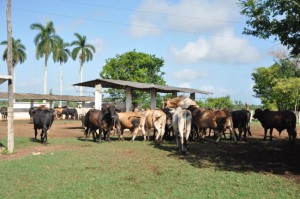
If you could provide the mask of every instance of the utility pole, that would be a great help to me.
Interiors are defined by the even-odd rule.
[[[8,130],[7,141],[7,148],[9,153],[12,153],[14,149],[14,135],[13,122],[14,118],[13,109],[13,83],[14,79],[9,79],[8,82],[8,97],[7,120],[8,124],[7,126]],[[12,53],[12,36],[11,17],[11,0],[7,0],[7,9],[6,13],[7,23],[7,49],[8,47],[7,55],[7,59],[8,75],[11,76],[13,75]]]

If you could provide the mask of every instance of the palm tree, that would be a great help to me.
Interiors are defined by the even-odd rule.
[[[90,44],[87,44],[86,37],[87,36],[81,36],[80,34],[76,33],[74,34],[77,39],[71,43],[71,46],[75,46],[75,47],[72,51],[72,58],[75,60],[78,56],[80,63],[80,82],[82,82],[82,78],[83,64],[84,62],[92,60],[93,56],[93,52],[94,54],[96,51],[94,46]],[[82,88],[80,85],[80,96],[82,96]]]
[[[55,34],[55,30],[54,25],[52,21],[46,23],[46,26],[43,26],[43,25],[39,23],[31,24],[31,26],[30,26],[32,30],[37,30],[40,32],[34,37],[34,42],[36,46],[36,58],[38,59],[44,57],[45,57],[44,64],[44,94],[46,94],[47,90],[47,63],[49,56],[57,42],[60,38]]]
[[[26,59],[26,52],[25,54],[26,47],[22,44],[20,39],[14,40],[16,39],[12,38],[12,56],[13,76],[13,92],[15,93],[16,74],[16,71],[15,67],[18,63],[23,64]],[[6,48],[3,54],[3,60],[5,61],[7,60],[8,52],[8,48]],[[8,45],[8,43],[6,40],[1,42],[1,45]]]
[[[62,63],[66,63],[68,60],[69,55],[70,57],[70,51],[67,47],[71,46],[68,44],[70,43],[64,43],[64,42],[61,38],[57,43],[57,44],[54,49],[53,54],[53,58],[54,62],[59,62],[60,64],[60,95],[62,95]],[[60,108],[62,104],[61,105],[61,100],[60,103]]]

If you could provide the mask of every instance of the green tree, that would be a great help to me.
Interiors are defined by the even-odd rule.
[[[253,87],[253,91],[256,92],[254,96],[260,98],[265,108],[284,110],[289,109],[294,109],[294,106],[296,98],[295,97],[291,98],[289,95],[293,92],[293,96],[296,96],[295,89],[293,86],[297,87],[297,81],[294,85],[291,81],[296,81],[297,79],[292,78],[299,78],[299,69],[289,61],[285,60],[280,60],[280,61],[267,68],[263,67],[255,69],[257,70],[252,74],[252,78],[255,83]],[[287,84],[292,84],[290,86]]]
[[[227,108],[232,109],[234,107],[233,103],[230,98],[230,96],[225,96],[225,97],[209,98],[206,99],[205,106],[208,108],[212,108],[216,109]]]
[[[162,85],[165,85],[166,83],[163,77],[165,73],[160,69],[164,66],[164,61],[162,58],[158,58],[154,55],[147,54],[142,52],[137,52],[134,50],[125,53],[121,55],[116,55],[116,57],[107,59],[105,64],[102,69],[100,73],[100,77],[106,79],[111,79],[131,81],[145,83],[150,83]],[[150,96],[148,92],[143,92],[133,91],[132,95],[136,102],[143,105],[150,104]],[[124,92],[122,91],[113,89],[109,89],[108,91],[114,100],[120,99],[121,101],[125,101]],[[158,94],[157,99],[158,99],[157,104],[159,105],[163,102]]]
[[[16,69],[15,67],[18,63],[23,64],[26,59],[26,52],[25,54],[26,47],[22,44],[20,39],[14,40],[16,39],[12,38],[12,57],[13,75],[13,92],[15,92],[16,74]],[[3,56],[3,60],[6,61],[7,59],[7,54],[8,50],[7,47],[4,51]],[[8,41],[3,41],[2,40],[1,45],[5,45],[7,46]]]
[[[274,95],[276,96],[276,103],[279,110],[298,110],[299,98],[300,82],[300,78],[295,77],[291,77],[291,78],[274,79],[275,85],[273,88]]]
[[[41,25],[43,24],[37,23],[31,24],[31,29],[39,31],[39,33],[35,36],[34,41],[36,48],[36,58],[38,59],[44,57],[44,91],[43,91],[45,95],[47,91],[47,65],[48,59],[54,47],[57,43],[57,41],[61,38],[55,34],[55,30],[54,25],[52,21],[46,22],[46,26]]]
[[[266,39],[274,35],[275,40],[279,40],[281,44],[288,47],[291,51],[291,55],[297,56],[300,52],[300,34],[299,36],[300,28],[299,24],[300,18],[300,4],[299,0],[239,0],[242,9],[241,14],[242,14],[248,17],[248,19],[246,22],[248,28],[244,28],[243,34],[250,35],[261,38]]]
[[[72,57],[75,61],[77,57],[78,59],[79,57],[80,67],[80,82],[82,82],[83,65],[84,63],[92,60],[93,58],[93,53],[97,52],[96,51],[94,46],[90,44],[87,43],[86,36],[83,36],[77,33],[74,34],[77,39],[71,43],[71,46],[75,46],[75,47],[72,51]],[[82,87],[80,87],[80,96],[82,96]]]
[[[71,46],[68,44],[70,43],[63,43],[65,42],[61,39],[60,39],[57,44],[54,48],[53,53],[53,58],[54,62],[59,62],[60,64],[60,95],[62,95],[62,64],[67,62],[70,55],[70,51],[67,47]],[[60,106],[62,105],[60,100]]]

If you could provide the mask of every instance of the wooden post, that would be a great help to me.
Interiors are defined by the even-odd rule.
[[[190,93],[190,99],[195,100],[195,93]]]
[[[172,98],[173,98],[177,97],[177,92],[172,92]]]
[[[127,87],[126,90],[126,111],[130,111],[131,110],[132,102],[132,95],[131,91],[132,91],[130,87]]]

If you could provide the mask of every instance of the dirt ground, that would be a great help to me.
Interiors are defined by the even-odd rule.
[[[251,125],[252,136],[246,141],[239,141],[237,145],[221,142],[216,150],[211,151],[218,146],[209,142],[203,145],[206,147],[198,146],[202,143],[189,143],[189,152],[190,156],[186,157],[187,161],[191,161],[191,164],[199,164],[199,167],[204,166],[198,159],[203,158],[215,163],[219,168],[231,170],[246,171],[251,171],[276,174],[293,180],[300,185],[300,141],[299,137],[300,127],[297,128],[298,138],[295,145],[289,144],[288,139],[287,132],[283,131],[280,136],[276,129],[273,133],[273,141],[262,141],[263,137],[263,129],[260,124],[255,124]],[[81,125],[81,121],[75,120],[55,120],[48,136],[49,143],[54,138],[84,138],[84,133]],[[25,156],[61,150],[72,150],[73,147],[61,145],[40,145],[42,146],[29,147],[16,150],[15,154],[5,155],[0,153],[0,161],[21,158]],[[34,136],[33,124],[28,121],[30,120],[14,120],[14,131],[15,137],[24,137],[33,138]],[[0,121],[0,150],[3,145],[3,140],[7,135],[7,122],[3,121]],[[131,135],[127,132],[124,136],[131,137]]]

